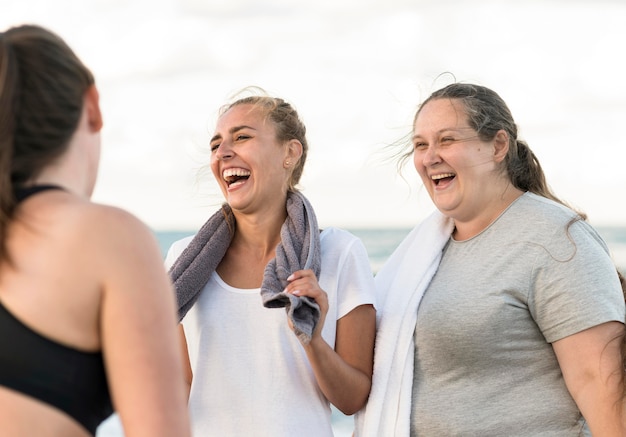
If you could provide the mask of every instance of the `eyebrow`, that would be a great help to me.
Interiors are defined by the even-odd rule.
[[[472,127],[468,126],[461,126],[463,127],[447,128],[443,128],[436,132],[437,134],[441,134],[445,132],[451,131],[455,131],[456,132],[469,129],[473,129]],[[412,139],[420,138],[423,136],[419,133],[412,136]]]
[[[229,132],[231,135],[241,130],[246,129],[250,129],[256,131],[256,129],[250,126],[246,125],[242,125],[238,126],[235,126],[230,129]],[[222,138],[221,134],[216,134],[211,138],[210,142],[212,142],[218,139]]]

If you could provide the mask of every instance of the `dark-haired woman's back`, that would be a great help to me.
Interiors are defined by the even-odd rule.
[[[20,26],[0,34],[0,252],[0,436],[83,437],[94,435],[99,424],[115,410],[119,413],[126,437],[190,436],[187,416],[172,288],[164,268],[157,242],[148,227],[126,211],[90,202],[99,164],[101,117],[93,76],[60,38],[39,26]]]

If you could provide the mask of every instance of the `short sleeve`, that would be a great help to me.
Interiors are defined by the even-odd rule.
[[[578,332],[609,321],[625,322],[625,304],[616,269],[611,259],[605,244],[596,232],[585,222],[580,221],[571,225],[566,232],[558,232],[545,250],[540,251],[534,267],[533,281],[529,298],[529,308],[547,341],[551,343]]]
[[[346,231],[330,228],[325,231],[322,244],[323,248],[323,269],[327,270],[323,275],[335,277],[337,298],[337,319],[341,318],[360,305],[370,304],[375,306],[375,291],[374,278],[366,249],[360,239]]]
[[[179,240],[175,241],[169,248],[165,258],[164,264],[166,269],[169,270],[192,240],[194,236],[190,236]]]

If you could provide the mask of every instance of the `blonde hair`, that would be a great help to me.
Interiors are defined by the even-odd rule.
[[[306,137],[306,127],[295,109],[291,104],[280,98],[268,96],[262,89],[255,87],[248,87],[236,94],[238,95],[248,92],[252,92],[257,94],[237,98],[233,102],[223,105],[219,111],[219,117],[235,106],[247,104],[252,105],[261,110],[265,114],[266,118],[272,122],[275,128],[277,140],[280,142],[286,142],[294,139],[298,141],[302,144],[302,154],[292,171],[289,183],[289,191],[297,191],[296,187],[301,178],[306,160],[308,149],[308,143]]]

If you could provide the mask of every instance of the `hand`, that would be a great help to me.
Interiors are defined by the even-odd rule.
[[[312,335],[312,340],[317,337],[321,337],[321,332],[329,306],[327,293],[321,289],[313,270],[300,270],[291,274],[287,279],[289,283],[284,291],[293,295],[303,297],[305,296],[313,299],[320,306],[320,318]],[[293,331],[293,326],[291,320],[289,320],[290,327]]]

